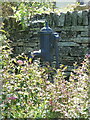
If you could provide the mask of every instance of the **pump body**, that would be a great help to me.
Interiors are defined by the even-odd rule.
[[[59,39],[59,34],[55,32],[48,26],[47,22],[46,21],[46,26],[41,29],[39,33],[40,41],[40,50],[35,52],[36,51],[32,52],[32,54],[31,55],[36,57],[36,56],[41,58],[43,61],[47,61],[51,63],[52,62],[54,58],[52,57],[54,56],[53,53],[55,53],[56,61],[56,67],[58,68],[59,67],[58,56],[58,47],[57,42]]]

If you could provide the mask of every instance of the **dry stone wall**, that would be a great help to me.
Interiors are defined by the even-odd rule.
[[[15,19],[11,18],[7,19],[4,20],[5,24],[5,29],[8,30],[11,35],[10,39],[14,42],[12,42],[12,46],[14,49],[14,54],[27,53],[28,51],[39,50],[39,45],[40,45],[38,33],[43,26],[43,23],[39,21],[45,19],[48,21],[50,27],[55,31],[59,33],[60,37],[59,42],[58,40],[59,56],[59,63],[61,64],[68,65],[68,71],[71,71],[72,67],[73,69],[73,64],[76,62],[81,63],[83,60],[86,53],[90,52],[90,14],[90,10],[87,10],[83,11],[77,11],[64,13],[60,13],[60,15],[58,15],[55,13],[45,14],[39,15],[39,14],[33,17],[32,21],[34,21],[32,24],[30,23],[26,31],[22,30],[21,31],[21,27],[17,22],[16,24]],[[11,31],[8,29],[12,28],[12,30]],[[36,21],[38,22],[35,22]],[[7,27],[8,26],[10,27]]]

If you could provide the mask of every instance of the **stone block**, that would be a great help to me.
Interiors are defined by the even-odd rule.
[[[74,46],[78,46],[80,45],[74,42],[59,42],[59,44],[58,42],[59,46],[64,46],[62,47],[68,46],[69,47]]]
[[[77,15],[77,23],[78,25],[82,25],[82,11],[79,11]]]
[[[34,51],[34,49],[30,47],[25,47],[23,52],[26,54],[30,51],[30,52]]]
[[[89,36],[88,31],[86,32],[81,32],[81,37],[88,37]]]
[[[76,26],[77,24],[77,11],[74,11],[72,14],[72,26]]]
[[[64,56],[64,55],[68,56],[71,50],[70,47],[60,47],[59,45],[59,55]]]
[[[18,41],[17,46],[24,46],[24,42],[19,42]]]
[[[88,26],[71,26],[71,30],[74,31],[88,31]]]
[[[65,15],[65,26],[71,26],[72,22],[71,12],[70,14],[69,10]]]
[[[17,46],[16,48],[15,46],[14,53],[19,54],[24,52],[24,47],[20,46]]]
[[[26,46],[33,47],[37,46],[37,43],[29,42],[28,44],[28,42],[24,44]]]
[[[83,19],[82,17],[83,20],[83,25],[88,25],[88,12],[87,11],[83,11],[82,14]]]
[[[75,32],[82,31],[88,31],[89,29],[89,27],[87,26],[65,26],[61,28],[57,27],[54,28],[54,31],[60,32],[63,31],[75,31],[73,32],[77,31]]]
[[[68,31],[70,30],[66,31],[62,31],[60,34],[60,36],[62,39],[63,42],[63,39],[67,39],[64,41],[70,41],[69,38],[70,38],[74,37],[72,38],[76,37],[77,33],[76,31],[70,31],[72,30]],[[61,40],[61,39],[60,38],[60,40]]]
[[[70,61],[74,61],[74,57],[70,56],[72,57],[68,56],[65,56],[64,60]]]
[[[38,32],[36,31],[32,33],[34,34],[32,35],[37,36],[38,34]]]
[[[90,45],[88,44],[82,44],[83,47],[88,47]]]
[[[59,21],[58,26],[59,26],[63,27],[65,24],[65,14],[63,13],[62,12],[59,18]]]
[[[14,47],[18,45],[18,43],[16,42],[14,42],[10,44],[12,45],[10,46]]]
[[[65,57],[60,56],[59,60],[61,64],[62,64],[66,65],[71,66],[73,65],[75,61],[73,57],[63,56]]]
[[[54,15],[54,19],[53,17],[54,22],[54,26],[58,26],[59,24],[59,15],[55,14]]]
[[[50,26],[54,27],[55,25],[55,13],[53,12],[51,13],[50,14],[50,23],[49,21]]]
[[[77,43],[81,43],[82,45],[82,43],[89,44],[90,42],[90,37],[76,37],[78,38],[74,38],[73,41]]]
[[[86,50],[82,47],[77,47],[73,46],[75,47],[71,47],[70,55],[74,57],[77,56],[75,57],[82,56],[83,56],[85,51]]]

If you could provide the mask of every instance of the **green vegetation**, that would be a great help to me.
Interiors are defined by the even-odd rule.
[[[47,3],[43,2],[39,3],[41,2],[19,2],[21,3],[15,2],[14,3],[10,2],[9,3],[5,2],[7,3],[2,3],[2,14],[3,12],[2,16],[4,17],[11,16],[17,19],[16,20],[16,21],[20,21],[21,26],[22,24],[22,29],[25,29],[28,25],[28,24],[32,19],[32,17],[36,14],[47,13],[51,13],[49,12],[53,11],[53,4],[49,2]]]
[[[31,63],[31,60],[27,60],[29,59],[24,55],[17,56],[16,58],[12,58],[12,49],[9,44],[10,42],[4,34],[8,34],[8,33],[2,30],[0,32],[3,32],[3,36],[1,33],[0,40],[0,44],[2,41],[2,45],[0,47],[0,57],[3,61],[0,61],[0,66],[2,66],[2,70],[0,71],[2,75],[2,78],[3,88],[0,95],[0,100],[1,114],[0,118],[6,118],[4,119],[11,118],[75,118],[79,119],[80,118],[84,118],[88,119],[89,117],[89,104],[90,92],[89,88],[90,82],[89,78],[90,76],[90,56],[88,53],[85,57],[85,59],[83,62],[80,66],[75,65],[75,68],[71,74],[69,81],[66,81],[63,72],[66,68],[62,65],[59,69],[52,68],[47,63],[46,66],[41,67],[38,60],[38,62]],[[18,7],[16,7],[16,3],[15,3],[10,7],[14,9],[14,14],[12,11],[12,16],[15,16],[22,26],[23,29],[25,29],[28,22],[29,18],[31,19],[33,15],[37,14],[38,13],[42,13],[45,9],[46,7],[46,12],[48,12],[47,7],[49,11],[50,6],[46,6],[43,8],[44,5],[40,3],[24,4],[26,3],[18,3]],[[53,77],[54,83],[51,83],[49,77],[48,77],[52,71],[53,72],[54,71]],[[9,8],[11,3],[7,3]],[[9,16],[7,12],[6,16],[2,16],[4,17]],[[25,17],[27,19],[24,19],[24,15]]]
[[[73,70],[73,72],[70,77],[69,81],[65,81],[63,73],[64,69],[63,65],[59,67],[61,68],[56,70],[47,65],[43,67],[40,67],[39,63],[35,62],[31,64],[30,63],[25,55],[18,56],[15,58],[11,58],[11,49],[8,43],[9,42],[5,36],[3,36],[2,38],[3,44],[2,48],[0,46],[0,51],[2,51],[2,70],[3,84],[2,95],[0,96],[1,102],[1,112],[2,118],[62,118],[88,118],[88,114],[89,110],[88,106],[89,102],[89,97],[90,97],[89,93],[89,88],[90,82],[88,77],[90,76],[90,65],[89,58],[90,60],[90,55],[86,55],[84,61],[80,67],[79,67],[75,65],[76,69]],[[54,75],[54,83],[51,83],[49,78],[48,80],[48,76],[53,69],[57,72]]]
[[[20,23],[19,24],[23,25],[22,26],[22,29],[25,30],[30,22],[32,22],[33,18],[34,15],[39,14],[45,13],[48,14],[51,12],[56,12],[54,13],[60,14],[62,12],[72,11],[77,10],[77,11],[80,10],[85,10],[89,9],[89,6],[79,6],[78,2],[77,4],[75,4],[67,5],[66,7],[62,9],[61,7],[61,9],[57,8],[55,8],[53,3],[48,1],[49,2],[3,2],[2,5],[2,17],[6,18],[8,17],[12,17],[16,18],[16,21]]]

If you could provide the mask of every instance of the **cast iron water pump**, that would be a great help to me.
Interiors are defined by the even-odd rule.
[[[47,22],[46,21],[46,26],[41,29],[39,33],[40,41],[40,50],[38,51],[33,51],[31,54],[31,56],[38,57],[42,59],[42,61],[47,61],[51,64],[49,65],[52,65],[52,61],[54,60],[54,54],[52,53],[55,53],[56,61],[56,68],[60,67],[59,66],[58,57],[58,47],[57,42],[59,39],[59,34],[55,32],[49,27]]]

